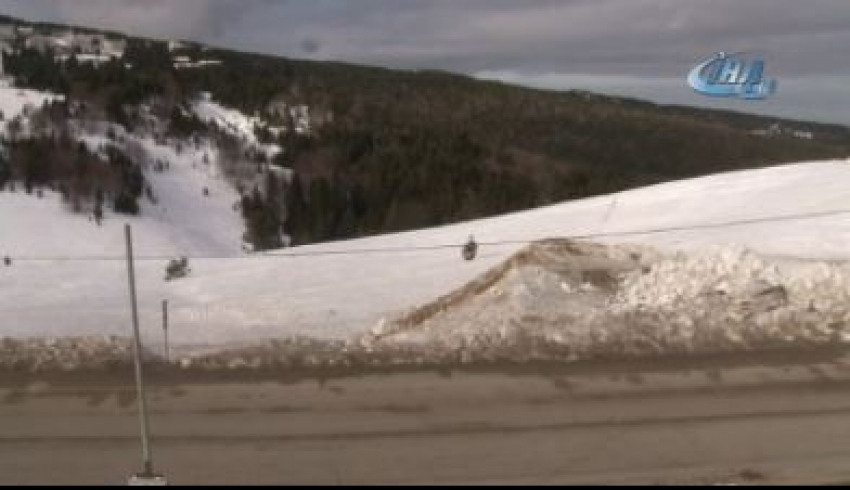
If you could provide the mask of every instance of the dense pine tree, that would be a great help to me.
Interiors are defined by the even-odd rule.
[[[220,66],[191,70],[175,70],[166,43],[131,38],[124,58],[96,66],[73,59],[61,64],[51,53],[20,48],[6,58],[7,68],[22,85],[67,94],[79,107],[79,113],[96,118],[105,116],[131,130],[144,125],[137,106],[148,103],[168,126],[166,137],[193,138],[196,148],[205,137],[215,140],[226,175],[237,183],[251,183],[271,165],[294,171],[291,183],[271,179],[242,198],[248,239],[260,249],[279,246],[281,227],[299,244],[438,225],[709,173],[802,160],[843,157],[850,153],[850,130],[837,126],[781,121],[785,125],[817,134],[807,141],[784,134],[770,139],[753,135],[752,130],[768,127],[775,119],[719,111],[659,106],[634,100],[574,92],[538,91],[433,71],[397,71],[335,63],[319,63],[192,47],[189,54],[224,61]],[[106,165],[85,149],[57,139],[28,137],[25,125],[19,120],[9,122],[8,164],[0,163],[0,187],[14,176],[31,192],[46,185],[59,185],[68,202],[80,201],[82,210],[109,200],[119,212],[137,213],[145,185],[139,159],[113,151]],[[256,131],[261,141],[279,143],[286,151],[270,160],[259,152],[247,152],[243,142],[214,129],[185,110],[200,91],[211,93],[215,100],[245,113],[266,115],[271,101],[284,101],[288,109],[302,104],[310,107],[312,130],[303,134],[296,132],[297,121],[289,111],[271,119],[288,130],[278,137],[262,127]],[[70,111],[67,103],[45,108],[48,122],[59,127]]]

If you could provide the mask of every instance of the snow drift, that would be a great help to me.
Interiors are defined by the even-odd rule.
[[[418,346],[425,349],[461,352],[465,359],[542,360],[726,352],[786,346],[823,345],[842,341],[850,326],[850,265],[795,261],[770,261],[744,249],[727,248],[693,254],[664,255],[643,246],[607,246],[563,240],[549,240],[533,244],[453,293],[425,305],[374,329],[363,341],[376,349],[384,345]]]

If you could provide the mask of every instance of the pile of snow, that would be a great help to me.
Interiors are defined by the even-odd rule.
[[[503,337],[516,328],[524,329],[532,323],[537,327],[544,323],[560,326],[570,318],[579,319],[595,313],[606,302],[618,274],[641,266],[653,252],[641,247],[624,247],[610,248],[594,244],[552,239],[531,245],[456,291],[418,308],[389,323],[381,323],[371,330],[375,338],[380,339],[395,335],[397,339],[411,340],[430,337],[430,333],[442,334],[469,331],[476,334],[485,328]]]
[[[788,345],[821,345],[841,341],[850,334],[850,266],[843,264],[769,261],[745,250],[724,250],[665,258],[645,248],[583,244],[553,239],[534,245],[452,294],[375,329],[362,341],[375,348],[404,345],[432,352],[460,352],[468,360],[586,359],[602,356],[645,355],[733,351]]]
[[[673,310],[692,304],[693,299],[705,294],[732,297],[745,297],[755,292],[781,288],[786,291],[790,306],[800,310],[809,308],[821,312],[846,312],[850,305],[850,264],[785,260],[768,260],[750,251],[736,247],[729,247],[686,254],[681,252],[653,266],[648,273],[628,276],[624,282],[618,301],[628,308],[646,308],[660,310]]]

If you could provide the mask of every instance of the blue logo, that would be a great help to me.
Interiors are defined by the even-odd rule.
[[[746,59],[740,54],[730,54],[721,52],[696,66],[690,73],[688,77],[688,83],[697,92],[707,96],[737,98],[748,100],[763,100],[776,93],[778,86],[776,79],[766,78],[764,74],[765,64],[763,60],[758,58]]]

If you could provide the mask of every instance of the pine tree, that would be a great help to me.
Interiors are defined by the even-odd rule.
[[[115,212],[130,215],[138,215],[140,210],[137,198],[125,191],[119,193],[115,199],[113,205]]]
[[[94,216],[96,223],[100,226],[102,222],[104,216],[103,209],[104,198],[104,194],[102,189],[98,188],[95,194]]]
[[[286,217],[284,225],[286,233],[292,236],[294,244],[310,242],[310,235],[307,227],[306,218],[307,208],[302,181],[299,175],[295,173],[286,194]]]
[[[6,183],[10,181],[12,177],[11,165],[10,164],[4,153],[0,152],[0,192],[5,188]]]

